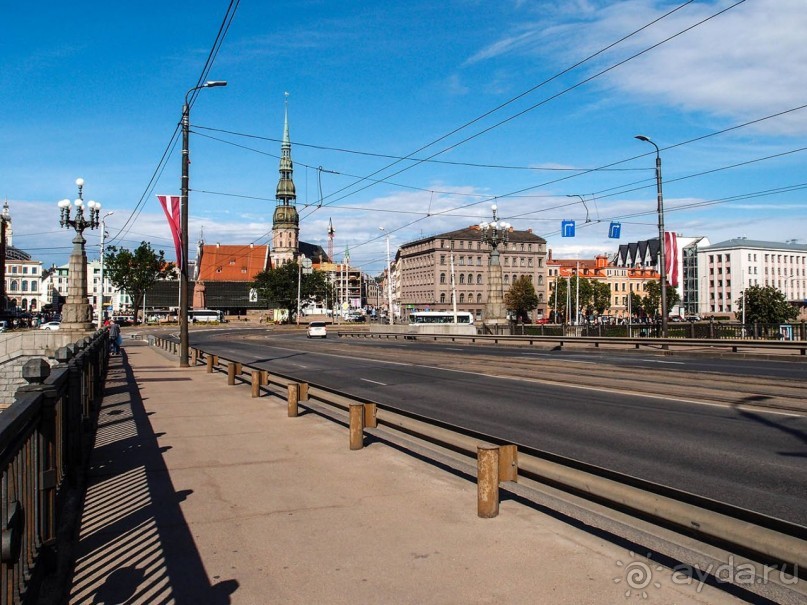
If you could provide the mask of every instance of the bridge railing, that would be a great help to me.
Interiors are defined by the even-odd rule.
[[[416,333],[399,333],[350,330],[339,330],[337,336],[347,338],[368,338],[428,341],[442,341],[458,343],[509,344],[529,345],[554,344],[561,348],[566,345],[575,344],[590,344],[596,348],[603,347],[633,348],[696,349],[726,350],[736,353],[745,350],[797,351],[803,356],[807,355],[807,341],[775,340],[722,339],[702,338],[652,338],[643,336],[627,337],[613,337],[585,336],[581,330],[552,335],[451,335]]]
[[[583,462],[505,440],[470,429],[365,399],[328,387],[311,383],[289,375],[268,371],[197,348],[191,348],[191,366],[205,365],[208,373],[226,373],[228,385],[250,384],[250,397],[274,396],[286,401],[289,417],[296,417],[300,406],[349,426],[348,443],[351,450],[363,449],[366,435],[389,439],[391,434],[416,439],[440,450],[463,456],[477,468],[477,514],[484,518],[497,516],[499,509],[499,492],[501,484],[526,480],[553,487],[688,535],[694,535],[706,543],[731,548],[766,564],[779,565],[789,573],[804,579],[804,571],[807,567],[807,528],[799,525]],[[150,343],[170,353],[176,352],[175,340],[152,336]]]
[[[108,334],[105,330],[56,350],[54,368],[43,358],[29,360],[23,367],[23,376],[28,384],[19,388],[14,403],[0,415],[0,605],[36,602],[46,576],[54,572],[56,557],[56,533],[65,512],[68,488],[78,485],[85,469],[108,364],[109,346]]]

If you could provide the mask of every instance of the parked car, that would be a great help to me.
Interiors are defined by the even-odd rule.
[[[310,322],[307,328],[307,338],[317,337],[326,338],[327,334],[326,322],[316,321],[314,322]]]
[[[59,330],[60,328],[61,322],[59,321],[51,321],[43,324],[40,327],[41,330]]]

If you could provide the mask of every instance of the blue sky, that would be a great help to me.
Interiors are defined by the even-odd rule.
[[[349,245],[352,263],[375,275],[385,264],[385,244],[379,225],[391,230],[392,245],[489,220],[491,202],[516,229],[529,229],[546,238],[556,257],[590,257],[657,234],[654,148],[633,138],[644,133],[662,148],[666,229],[719,242],[733,237],[806,243],[807,123],[807,105],[807,5],[801,0],[667,2],[648,0],[374,2],[242,0],[208,78],[228,80],[228,87],[202,91],[191,113],[190,239],[233,244],[266,243],[270,234],[283,122],[284,95],[287,91],[302,240],[327,247],[327,221],[334,221],[337,259]],[[173,259],[173,245],[156,193],[180,193],[180,153],[176,145],[153,190],[148,186],[179,120],[185,92],[197,82],[229,1],[78,2],[68,3],[0,3],[0,196],[9,200],[14,221],[14,243],[49,265],[67,262],[71,235],[58,227],[57,200],[76,197],[75,178],[85,178],[85,198],[102,202],[112,243],[131,247],[146,239]],[[577,237],[560,238],[560,221],[577,220]],[[97,257],[98,231],[86,231],[89,258]],[[622,222],[621,240],[607,239],[611,220]],[[427,162],[395,161],[407,155]]]

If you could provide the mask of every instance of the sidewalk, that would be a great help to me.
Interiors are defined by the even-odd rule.
[[[142,343],[128,342],[121,357],[112,357],[92,460],[69,603],[292,604],[392,603],[443,604],[619,603],[646,594],[649,603],[732,603],[735,599],[710,587],[674,584],[670,571],[647,561],[652,578],[643,588],[630,589],[628,572],[645,560],[593,534],[577,529],[513,500],[503,500],[497,519],[477,518],[475,484],[377,442],[359,451],[349,451],[347,428],[312,414],[288,419],[285,402],[273,397],[251,398],[249,386],[228,386],[222,374],[207,374],[204,368],[179,369],[177,361]]]

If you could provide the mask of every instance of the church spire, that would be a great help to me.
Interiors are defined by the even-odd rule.
[[[299,226],[299,216],[295,205],[296,199],[296,192],[293,180],[293,163],[291,157],[291,145],[289,132],[288,109],[288,100],[289,94],[285,92],[283,137],[281,147],[281,155],[279,165],[280,176],[276,191],[276,206],[273,217],[273,237],[271,258],[273,266],[278,266],[296,259],[299,254],[298,242]]]

